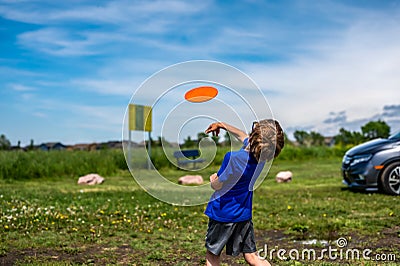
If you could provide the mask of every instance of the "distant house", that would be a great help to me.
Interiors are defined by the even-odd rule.
[[[125,140],[121,142],[122,146],[128,148],[130,144],[131,149],[132,148],[144,147],[142,146],[144,145],[139,145],[138,143],[133,141],[129,142],[128,140]]]
[[[325,137],[324,140],[324,144],[329,147],[331,147],[335,145],[335,138],[333,137]]]
[[[73,150],[88,151],[92,151],[98,149],[98,144],[94,143],[90,143],[92,144],[76,144],[69,147],[69,150]]]
[[[107,148],[112,149],[122,149],[122,142],[120,141],[110,141],[106,143],[103,144],[105,144]]]
[[[23,147],[17,146],[12,146],[11,145],[10,150],[15,151],[25,151],[28,149]]]
[[[76,145],[72,145],[68,147],[68,150],[76,150],[85,151],[89,150],[89,144],[74,144]]]
[[[49,142],[47,143],[43,143],[38,146],[38,149],[41,150],[45,151],[56,150],[65,150],[67,147],[63,144],[59,142]]]

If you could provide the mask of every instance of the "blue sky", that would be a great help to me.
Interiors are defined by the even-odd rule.
[[[326,135],[335,135],[341,126],[351,130],[359,130],[367,121],[381,119],[387,122],[394,131],[400,129],[400,1],[205,1],[35,1],[23,1],[0,0],[0,133],[6,135],[15,146],[19,139],[24,146],[32,139],[38,144],[49,141],[60,141],[67,144],[121,140],[123,118],[126,107],[136,89],[149,77],[158,71],[173,64],[190,60],[212,60],[232,65],[250,76],[259,86],[267,98],[275,118],[279,120],[289,135],[296,129],[313,130]]]

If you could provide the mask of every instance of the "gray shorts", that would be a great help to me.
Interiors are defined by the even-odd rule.
[[[209,219],[208,229],[207,231],[205,247],[209,251],[215,255],[220,255],[222,250],[226,245],[226,254],[236,256],[242,253],[252,253],[256,252],[256,248],[254,232],[252,220],[242,222],[234,223],[224,223]]]

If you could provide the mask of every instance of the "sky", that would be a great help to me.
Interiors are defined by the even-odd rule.
[[[400,1],[363,0],[277,1],[124,1],[70,1],[0,0],[0,134],[5,134],[14,146],[19,141],[25,146],[33,139],[35,144],[58,141],[67,144],[122,140],[122,129],[126,108],[141,85],[160,70],[179,63],[194,60],[211,60],[229,65],[248,75],[260,88],[267,100],[275,119],[279,120],[289,137],[297,130],[315,131],[327,136],[336,135],[343,126],[346,130],[360,131],[360,127],[369,121],[383,120],[391,126],[392,133],[400,129]],[[153,113],[153,124],[160,124],[158,115]],[[195,136],[203,128],[186,133]],[[169,106],[167,96],[161,105]],[[236,101],[227,97],[223,101],[228,103]]]

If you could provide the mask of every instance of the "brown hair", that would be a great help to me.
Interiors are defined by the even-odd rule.
[[[278,121],[271,119],[267,119],[252,123],[253,127],[249,137],[249,150],[258,161],[269,161],[278,156],[284,146],[284,134],[282,129]]]

